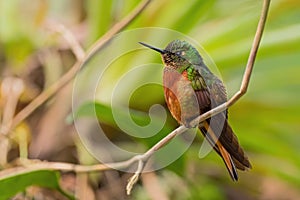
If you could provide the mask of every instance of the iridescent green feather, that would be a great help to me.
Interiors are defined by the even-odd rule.
[[[224,86],[222,82],[208,69],[198,51],[192,45],[185,41],[175,40],[169,43],[165,49],[166,51],[171,53],[172,57],[175,61],[174,66],[177,66],[176,70],[180,73],[186,70],[189,79],[194,90],[209,90],[217,104],[224,103],[227,99],[226,91]]]
[[[168,44],[168,46],[164,49],[167,51],[174,53],[188,61],[189,61],[190,64],[195,65],[203,65],[203,61],[200,55],[196,49],[187,42],[185,41],[175,40]]]

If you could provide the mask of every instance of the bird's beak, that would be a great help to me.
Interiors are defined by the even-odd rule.
[[[149,45],[142,42],[139,42],[140,44],[149,48],[162,54],[165,53],[165,50],[154,47]]]

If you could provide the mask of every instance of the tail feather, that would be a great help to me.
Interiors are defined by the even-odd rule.
[[[251,168],[251,165],[243,150],[240,146],[237,139],[229,125],[227,121],[226,119],[223,127],[221,135],[219,136],[215,133],[216,129],[216,128],[210,126],[208,121],[203,122],[203,126],[199,127],[201,131],[210,144],[212,145],[214,149],[222,158],[231,177],[234,181],[237,181],[238,179],[237,169],[244,170]],[[216,127],[219,128],[221,127]]]
[[[249,169],[253,168],[252,167],[250,162],[244,151],[241,146],[240,146],[237,138],[229,124],[227,120],[225,120],[224,126],[221,134],[219,138],[219,139],[221,143],[227,150],[232,156],[234,158],[233,160],[237,167],[242,170]],[[242,167],[239,167],[237,166],[241,166]]]
[[[236,167],[231,157],[231,156],[223,146],[219,144],[217,144],[218,147],[222,158],[232,179],[233,181],[237,181],[238,180],[238,176],[237,172]],[[218,141],[217,143],[219,143]]]
[[[238,160],[233,157],[232,158],[232,159],[237,169],[244,171],[248,169],[251,169],[251,164],[250,167],[247,167],[243,164],[238,161]]]

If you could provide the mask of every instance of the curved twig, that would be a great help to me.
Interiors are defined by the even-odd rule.
[[[269,7],[271,0],[264,0],[260,18],[252,46],[248,59],[248,60],[243,77],[242,81],[241,86],[238,92],[235,93],[227,102],[220,105],[196,118],[197,119],[193,120],[192,125],[196,125],[196,124],[205,120],[216,114],[217,114],[225,110],[231,106],[241,98],[247,91],[251,76],[256,56],[259,46],[263,33],[266,22]]]
[[[82,58],[77,61],[68,72],[67,72],[57,81],[47,89],[38,96],[29,104],[15,116],[11,124],[10,129],[11,130],[17,126],[21,122],[26,118],[37,108],[45,102],[56,93],[70,81],[71,81],[80,70],[85,63],[89,61],[91,57],[109,41],[115,34],[119,32],[123,29],[139,15],[147,6],[152,0],[143,0],[137,7],[124,18],[119,22],[114,25],[111,29],[91,46],[87,51],[83,57],[80,54],[79,58]]]

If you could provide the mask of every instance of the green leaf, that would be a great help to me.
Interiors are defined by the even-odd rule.
[[[102,123],[104,123],[114,127],[118,127],[116,123],[113,116],[111,107],[105,105],[98,102],[87,102],[78,108],[74,115],[75,119],[80,117],[91,117],[96,115],[97,119]],[[158,160],[163,159],[174,158],[171,156],[165,156],[171,154],[175,156],[180,154],[183,151],[185,151],[186,142],[181,139],[174,138],[168,145],[171,145],[167,148],[162,148],[161,153],[156,156]],[[174,128],[168,120],[168,118],[162,129],[158,133],[153,136],[146,138],[142,138],[134,137],[133,139],[147,146],[147,148],[150,148],[165,136],[171,132]],[[131,117],[134,122],[139,125],[146,125],[151,122],[148,113],[132,109],[129,109]],[[172,162],[167,168],[171,170],[180,175],[183,175],[185,164],[185,153],[176,160]],[[125,108],[118,108],[115,114],[119,116],[119,121],[123,121],[122,125],[123,131],[125,127],[127,131],[133,132],[137,131],[134,127],[126,123],[128,116],[126,112]],[[160,116],[152,116],[152,122],[154,128],[160,126],[162,120]],[[69,123],[72,119],[69,115],[68,119]],[[170,148],[172,150],[170,153]]]
[[[6,175],[0,178],[0,199],[7,199],[11,197],[20,192],[24,191],[27,187],[32,186],[37,186],[44,187],[52,189],[54,189],[60,192],[65,196],[70,199],[75,199],[74,197],[68,194],[60,188],[59,181],[60,175],[58,172],[54,171],[44,170],[39,170],[41,171],[36,171],[27,173],[23,173],[18,171],[14,172],[10,175]]]

